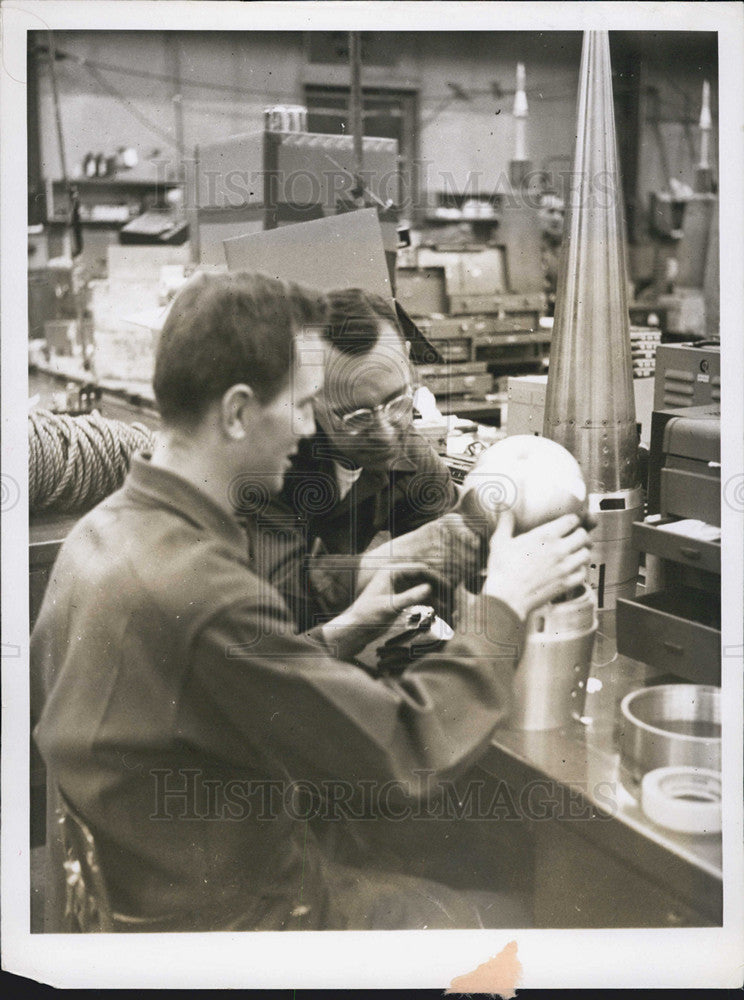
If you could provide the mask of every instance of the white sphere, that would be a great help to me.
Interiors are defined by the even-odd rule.
[[[514,512],[516,533],[526,531],[564,514],[584,512],[587,493],[586,487],[578,462],[564,447],[549,439],[532,435],[514,435],[503,439],[485,450],[464,480],[460,507],[472,515],[485,517],[491,528],[495,527],[500,512],[509,508]]]

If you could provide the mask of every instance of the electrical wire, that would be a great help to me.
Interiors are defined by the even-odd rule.
[[[87,509],[113,492],[122,485],[134,453],[153,447],[154,434],[143,424],[104,419],[99,412],[78,416],[56,414],[43,410],[29,412],[29,508],[32,513],[52,509],[58,512],[75,512]]]
[[[57,49],[57,54],[60,59],[68,60],[82,67],[167,83],[200,89],[209,89],[220,92],[235,94],[244,97],[248,95],[254,95],[258,97],[284,100],[295,99],[297,95],[276,91],[268,91],[264,89],[256,89],[202,80],[190,80],[186,78],[178,79],[175,75],[120,66],[89,59]],[[42,54],[48,54],[42,45],[38,50]]]
[[[178,84],[181,88],[208,89],[218,92],[229,93],[244,97],[251,95],[265,100],[296,101],[298,95],[294,92],[273,91],[262,88],[255,88],[219,83],[214,81],[189,79],[166,73],[161,73],[97,61],[79,56],[72,53],[57,49],[57,55],[60,60],[70,61],[83,68],[97,70],[170,84]],[[492,87],[487,88],[467,88],[468,97],[487,97],[500,100],[508,99],[514,96],[514,89],[501,89],[497,99]],[[419,96],[419,101],[422,106],[439,104],[456,100],[452,92],[442,95],[428,94]],[[527,92],[535,100],[551,101],[575,98],[575,91],[556,94],[540,94]],[[38,50],[40,54],[49,54],[42,45]]]
[[[52,31],[47,31],[50,57],[49,66],[58,143],[62,174],[66,190],[69,195],[69,175],[67,167],[58,89],[56,69],[55,45]]]
[[[136,108],[129,98],[107,82],[96,69],[84,63],[84,67],[97,84],[123,105],[129,114],[175,149],[182,153],[183,149],[172,135],[152,122]]]

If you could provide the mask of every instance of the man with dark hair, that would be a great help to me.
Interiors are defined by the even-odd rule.
[[[440,520],[458,498],[449,470],[429,442],[413,428],[414,375],[392,303],[363,289],[344,289],[329,293],[329,313],[324,335],[332,348],[327,355],[324,390],[315,400],[316,434],[301,443],[280,495],[249,527],[256,532],[263,574],[273,581],[289,604],[299,628],[306,629],[336,613],[350,602],[358,586],[366,582],[373,567],[391,560],[457,564],[476,552],[477,542],[456,514]],[[375,542],[374,555],[361,556]],[[396,539],[394,545],[378,546],[388,539]]]
[[[228,388],[250,376],[255,397],[263,403],[275,396],[286,384],[294,348],[294,331],[308,327],[321,328],[327,312],[323,297],[289,284],[287,295],[277,295],[277,282],[259,274],[235,273],[215,279],[205,274],[198,275],[186,286],[174,302],[159,340],[153,387],[162,419],[169,424],[197,423],[208,405]]]
[[[297,634],[278,591],[255,574],[233,509],[235,495],[279,490],[297,442],[315,432],[312,401],[323,380],[323,343],[312,328],[325,320],[319,301],[297,287],[250,275],[199,277],[175,302],[160,339],[155,382],[164,422],[152,455],[135,458],[124,487],[82,518],[61,548],[32,637],[32,657],[50,680],[50,692],[35,734],[50,775],[66,804],[93,832],[117,930],[249,930],[480,926],[474,900],[438,884],[401,875],[374,877],[329,861],[309,826],[301,792],[306,775],[321,775],[347,790],[411,783],[419,769],[441,780],[459,775],[483,752],[504,713],[526,616],[532,608],[576,585],[588,560],[585,534],[572,516],[515,538],[506,520],[494,536],[483,592],[472,600],[486,627],[449,643],[447,649],[402,666],[398,679],[376,680],[349,661],[375,630],[384,627],[406,604],[427,598],[428,585],[378,574],[350,608],[310,636]],[[516,918],[491,894],[492,921],[510,924]],[[70,867],[68,887],[75,894],[77,873]]]

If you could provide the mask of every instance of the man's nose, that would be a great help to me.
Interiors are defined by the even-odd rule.
[[[383,413],[379,412],[375,414],[374,422],[369,434],[369,438],[376,443],[383,444],[390,444],[396,439],[399,433],[399,427],[388,421]]]
[[[298,438],[304,438],[312,436],[315,432],[316,426],[314,413],[312,405],[308,404],[295,411],[294,427],[293,428],[294,432]]]

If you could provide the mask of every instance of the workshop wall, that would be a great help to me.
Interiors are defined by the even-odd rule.
[[[141,161],[126,177],[153,180],[157,175],[156,161],[165,161],[174,176],[179,165],[176,137],[176,100],[180,94],[184,147],[191,156],[194,146],[233,134],[262,128],[262,111],[269,103],[296,102],[301,96],[297,73],[302,61],[302,34],[262,32],[259,38],[240,33],[96,32],[55,32],[59,91],[67,161],[70,172],[89,151],[113,155],[119,146],[134,146]],[[41,63],[39,92],[43,174],[60,178],[61,171],[48,66]],[[38,44],[46,45],[46,33],[38,33]]]
[[[141,161],[126,177],[156,179],[156,161],[165,162],[174,176],[178,169],[177,134],[179,116],[187,157],[197,144],[262,127],[262,110],[271,103],[303,103],[305,85],[346,86],[350,77],[347,64],[317,61],[303,32],[55,32],[59,89],[67,162],[71,172],[89,151],[111,155],[121,146],[135,146]],[[364,86],[416,93],[418,126],[416,158],[420,161],[421,201],[434,203],[437,191],[490,193],[507,173],[514,146],[513,94],[517,61],[526,63],[528,100],[527,153],[535,168],[548,171],[560,188],[560,173],[570,170],[575,138],[575,106],[581,43],[581,32],[410,32],[387,36],[378,48],[385,55],[363,68]],[[711,36],[679,40],[680,33],[658,33],[639,46],[637,63],[641,93],[638,146],[637,187],[640,205],[647,203],[649,191],[666,188],[670,175],[692,185],[699,148],[698,120],[703,79],[710,78],[714,123],[718,107],[716,80],[711,77]],[[48,66],[39,60],[39,99],[42,171],[46,177],[61,177],[61,171]],[[711,134],[712,165],[716,169],[717,128]],[[35,36],[40,46],[46,45],[46,33]]]
[[[710,82],[712,124],[709,147],[709,157],[714,177],[718,177],[718,94],[716,36],[706,33],[690,33],[685,37],[676,32],[673,45],[663,38],[664,33],[648,33],[643,42],[643,79],[644,85],[642,127],[640,139],[638,190],[644,192],[666,190],[671,177],[692,186],[700,153],[700,139],[699,122],[703,83],[706,79]]]

